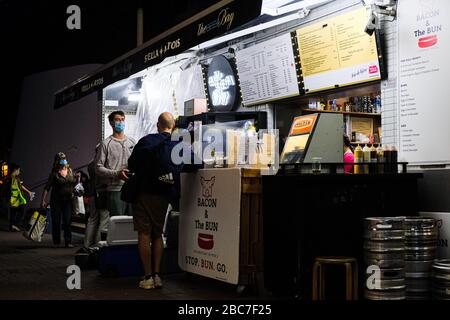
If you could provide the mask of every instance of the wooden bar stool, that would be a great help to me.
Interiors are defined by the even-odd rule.
[[[326,265],[341,265],[345,267],[346,283],[346,300],[358,300],[358,271],[357,262],[355,258],[349,257],[328,257],[316,257],[313,266],[312,300],[325,300],[325,277]]]

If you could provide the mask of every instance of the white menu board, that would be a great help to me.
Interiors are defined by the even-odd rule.
[[[246,106],[277,99],[281,99],[293,96],[299,95],[299,89],[292,43],[290,33],[258,44],[253,46],[236,52],[236,57],[237,67],[243,99],[243,104]]]
[[[401,0],[399,4],[398,16],[399,28],[399,129],[400,140],[399,147],[399,159],[405,161],[418,164],[437,164],[450,162],[450,128],[449,124],[450,114],[448,102],[450,98],[448,79],[450,72],[450,65],[448,61],[450,53],[450,0]]]

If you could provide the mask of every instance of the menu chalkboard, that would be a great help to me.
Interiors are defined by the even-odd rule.
[[[281,99],[293,96],[299,95],[299,89],[293,48],[290,33],[258,44],[253,46],[236,52],[236,61],[242,96],[243,105],[252,105],[270,100]]]
[[[368,18],[368,12],[362,6],[360,9],[354,10],[339,16],[324,20],[320,22],[300,28],[296,31],[298,43],[299,55],[305,92],[310,93],[364,82],[380,80],[381,76],[379,57],[375,35],[370,36],[364,31]]]

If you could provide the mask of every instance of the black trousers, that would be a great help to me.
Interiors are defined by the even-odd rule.
[[[12,227],[14,225],[22,228],[23,226],[23,222],[22,222],[24,211],[24,205],[17,207],[11,207],[9,208],[10,212],[10,227]]]
[[[50,206],[51,210],[52,226],[52,233],[53,243],[56,245],[60,244],[61,240],[61,227],[64,232],[64,238],[65,244],[70,244],[72,239],[71,230],[71,220],[73,208],[72,207],[72,200],[70,199],[68,200],[59,200],[51,201]]]

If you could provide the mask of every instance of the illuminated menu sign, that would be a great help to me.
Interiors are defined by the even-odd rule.
[[[375,35],[369,36],[364,30],[369,17],[365,7],[361,8],[299,29],[296,32],[298,41],[299,55],[304,83],[305,92],[310,93],[364,82],[381,80],[381,73]]]
[[[270,100],[281,99],[294,96],[299,95],[299,89],[293,48],[290,34],[289,33],[282,36],[266,41],[236,52],[236,61],[243,101],[243,105],[252,105]]]
[[[208,67],[207,76],[207,85],[209,97],[209,103],[213,111],[220,111],[224,112],[233,110],[237,99],[237,87],[235,73],[229,61],[224,56],[220,55],[213,58]]]

